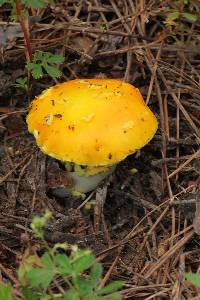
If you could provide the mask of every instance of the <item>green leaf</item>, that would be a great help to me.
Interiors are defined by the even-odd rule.
[[[42,295],[40,295],[40,298],[38,300],[52,300],[52,297],[49,295],[45,293],[43,293]],[[57,299],[54,297],[53,300]],[[54,296],[54,295],[53,295]],[[25,300],[26,300],[26,299]]]
[[[104,298],[104,300],[122,300],[122,296],[118,293],[114,293],[116,294],[113,294]]]
[[[32,62],[27,64],[27,68],[31,71],[32,75],[35,79],[39,79],[43,74],[43,68],[52,78],[56,78],[61,76],[61,71],[55,67],[50,65],[56,63],[56,64],[60,64],[64,62],[64,57],[60,55],[55,55],[49,52],[37,51],[36,51],[33,56]]]
[[[86,300],[122,300],[122,296],[119,294],[112,294],[114,295],[104,296],[91,296],[93,297]]]
[[[63,299],[62,295],[58,294],[60,295],[56,294],[58,295],[54,294],[53,297],[54,295],[54,299],[52,300],[62,300]],[[51,299],[52,299],[52,298],[51,297]]]
[[[41,287],[46,289],[51,282],[52,281],[55,274],[56,273],[54,264],[49,254],[47,252],[42,255],[41,259],[42,265],[43,263],[43,268],[35,268],[29,271],[27,275],[30,281],[32,287],[36,287],[37,288]]]
[[[22,286],[26,286],[28,284],[27,275],[33,268],[33,264],[34,264],[40,259],[37,256],[33,255],[28,255],[28,257],[26,253],[25,252],[25,256],[22,259],[22,261],[18,270],[18,276],[20,283]]]
[[[77,278],[76,279],[76,285],[79,287],[77,287],[79,295],[80,293],[81,298],[86,298],[87,295],[91,294],[91,293],[93,290],[93,286],[91,284],[90,280],[87,279],[80,276]]]
[[[16,83],[14,85],[15,87],[20,88],[27,90],[28,90],[27,77],[20,77],[16,79]]]
[[[54,264],[49,254],[47,252],[42,255],[41,260],[45,267],[50,270],[52,269],[53,271],[54,267],[55,269]]]
[[[52,64],[57,63],[55,64],[60,64],[64,62],[64,57],[62,55],[58,55],[50,53],[51,52],[36,51],[33,56],[33,62],[36,63],[40,62],[40,63],[44,65],[48,63],[48,64]]]
[[[97,286],[98,281],[100,278],[102,274],[102,265],[100,263],[96,263],[92,266],[90,274],[90,280],[91,284],[93,287]]]
[[[42,255],[41,259],[42,265],[43,263],[43,268],[36,268],[32,269],[27,273],[27,277],[29,278],[32,287],[37,287],[47,288],[50,283],[52,280],[56,272],[55,271],[55,267],[53,262],[49,254],[47,252]]]
[[[0,299],[3,300],[10,300],[14,299],[12,297],[12,289],[10,285],[6,285],[6,286],[0,283]]]
[[[18,83],[22,85],[26,84],[27,82],[27,77],[22,78],[24,77],[20,77],[16,79],[16,83]]]
[[[60,295],[55,295],[54,293],[54,299],[52,300],[62,300],[64,298]],[[52,299],[52,298],[51,297],[51,299]]]
[[[47,223],[52,217],[52,213],[48,210],[46,210],[44,215],[41,217],[35,216],[32,221],[31,226],[30,226],[33,231],[35,236],[40,238],[43,239],[43,235],[45,226]],[[32,65],[36,65],[35,64],[29,63],[28,66],[29,67],[31,68]]]
[[[200,274],[196,273],[186,273],[185,276],[185,278],[193,283],[196,287],[200,288]]]
[[[8,2],[7,0],[0,0],[0,6],[1,6]]]
[[[46,6],[46,4],[44,0],[21,0],[22,4],[23,4],[28,7],[37,8],[42,8]]]
[[[68,274],[72,273],[72,267],[70,263],[70,259],[66,256],[68,255],[62,254],[57,254],[54,259],[55,263],[59,273],[62,273],[60,274],[64,276],[66,275],[70,275]]]
[[[51,271],[47,269],[35,268],[36,269],[32,269],[27,275],[31,283],[31,286],[34,288],[38,288],[40,287],[46,289],[48,287],[52,280],[54,276],[54,273]]]
[[[34,63],[27,63],[26,68],[27,66],[27,69],[31,71],[33,69],[34,69],[36,64]]]
[[[91,267],[94,262],[95,262],[95,258],[94,255],[90,254],[88,255],[86,255],[81,257],[74,261],[73,265],[73,269],[76,274],[78,274],[86,270]]]
[[[43,74],[42,68],[41,65],[34,65],[36,66],[32,69],[31,73],[32,75],[35,79],[39,79]]]
[[[45,293],[41,294],[38,300],[52,300],[52,297],[44,292]],[[55,298],[53,298],[53,300],[57,299]],[[53,296],[54,296],[54,295],[53,294]],[[26,299],[25,298],[25,300],[26,300]]]
[[[61,55],[57,55],[51,54],[48,59],[48,61],[47,59],[48,63],[62,64],[63,63],[65,58]]]
[[[168,14],[166,22],[168,23],[169,21],[169,23],[176,20],[176,18],[177,20],[180,15],[180,12],[178,11],[174,11],[172,12],[171,12]]]
[[[56,78],[61,76],[61,74],[60,69],[59,71],[56,67],[48,66],[50,65],[45,65],[43,66],[45,70],[51,77]]]
[[[45,52],[37,50],[33,55],[33,63],[38,63],[38,61],[41,62],[43,61],[45,56],[47,56],[48,52]]]
[[[102,288],[98,290],[98,294],[101,295],[112,293],[117,291],[122,288],[123,284],[123,282],[121,281],[115,281],[113,282],[112,282],[103,288]]]
[[[30,71],[32,75],[35,79],[39,79],[43,74],[42,67],[40,64],[30,63],[29,62],[26,66],[29,71],[30,69]]]
[[[35,293],[34,295],[33,293],[30,289],[26,288],[23,288],[22,286],[21,290],[22,294],[23,294],[25,299],[28,300],[39,300],[39,295],[38,297]]]
[[[190,13],[183,13],[183,17],[189,21],[193,23],[193,22],[197,21],[197,16]]]
[[[79,296],[77,292],[74,288],[71,288],[71,289],[67,291],[67,292],[64,296],[64,300],[80,300]]]

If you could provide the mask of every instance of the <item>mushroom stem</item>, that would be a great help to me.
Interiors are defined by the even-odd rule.
[[[76,173],[78,172],[72,171],[73,165],[70,163],[65,163],[65,167],[74,184],[73,185],[72,187],[65,187],[65,186],[54,188],[51,192],[53,196],[60,198],[64,198],[68,197],[74,193],[72,192],[77,192],[81,194],[84,194],[91,191],[95,189],[101,181],[113,173],[116,167],[116,164],[108,167],[105,172],[101,172],[97,174],[88,176],[89,175],[80,175]]]
[[[98,173],[98,174],[87,176],[82,176],[78,174],[76,173],[78,172],[69,172],[69,174],[73,181],[74,182],[73,186],[73,190],[83,193],[86,193],[91,191],[95,189],[101,181],[114,172],[116,165],[111,165],[113,166],[108,167],[106,171]]]

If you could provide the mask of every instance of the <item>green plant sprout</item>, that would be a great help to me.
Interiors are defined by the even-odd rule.
[[[31,72],[32,76],[36,79],[38,79],[43,75],[44,71],[53,78],[56,78],[61,76],[61,72],[55,67],[51,65],[54,64],[60,64],[64,62],[64,57],[61,55],[55,55],[51,53],[48,52],[36,51],[33,56],[32,61],[32,62],[27,63],[26,68]]]
[[[49,2],[49,4],[53,4],[55,2],[52,0],[47,0],[49,1],[45,0],[21,0],[21,3],[27,7],[38,8],[44,8]]]
[[[165,22],[164,22],[169,29],[175,28],[181,31],[187,31],[189,30],[188,26],[183,22],[186,21],[190,23],[194,23],[197,19],[198,18],[197,14],[200,12],[200,8],[195,1],[191,0],[176,0],[174,1],[173,2],[173,8],[168,8],[166,9],[167,15]]]
[[[28,91],[28,81],[27,77],[18,77],[16,80],[15,84],[14,85],[15,87],[23,89],[26,91]]]
[[[200,273],[186,273],[185,276],[186,279],[194,284],[196,287],[200,288]]]
[[[54,1],[38,0],[20,0],[21,4],[27,7],[38,8],[42,8],[46,6],[47,4],[48,3],[53,4],[54,2]],[[0,6],[5,4],[9,4],[13,6],[17,3],[16,2],[15,0],[0,0]]]
[[[49,2],[52,3],[51,1],[39,0],[0,0],[0,6],[6,4],[10,5],[12,9],[11,12],[11,19],[17,22],[17,20],[20,24],[24,37],[24,42],[26,49],[27,53],[26,51],[27,60],[31,62],[32,54],[32,49],[30,41],[29,33],[29,29],[27,26],[26,19],[28,15],[28,9],[31,8],[36,9],[45,7]]]
[[[46,210],[43,216],[39,217],[40,216],[36,216],[34,217],[30,226],[36,238],[44,240],[44,229],[49,220],[52,219],[52,213],[48,210]]]
[[[55,55],[49,52],[37,51],[33,54],[29,35],[29,29],[25,20],[27,17],[29,8],[37,9],[43,8],[48,4],[53,4],[55,1],[47,0],[49,1],[43,0],[0,0],[0,6],[5,4],[9,4],[12,8],[11,15],[14,20],[19,22],[24,36],[24,42],[26,51],[27,63],[27,68],[31,73],[34,78],[37,79],[41,78],[44,73],[44,71],[53,78],[61,77],[61,72],[54,66],[51,64],[60,64],[64,62],[64,57],[60,55]],[[26,83],[21,80],[16,81],[16,86],[27,90]]]
[[[3,300],[121,300],[122,298],[118,290],[122,288],[122,281],[114,281],[102,288],[100,284],[102,276],[102,264],[97,261],[91,250],[85,249],[80,249],[75,245],[71,246],[64,243],[56,243],[53,247],[49,247],[47,243],[44,239],[44,229],[48,221],[52,218],[52,214],[48,211],[46,211],[43,217],[35,217],[31,225],[31,228],[35,236],[45,242],[46,248],[41,257],[36,254],[30,255],[27,249],[24,255],[18,271],[18,279],[19,283],[17,297],[11,285],[0,282],[0,299]],[[69,255],[65,254],[66,249],[70,253]]]

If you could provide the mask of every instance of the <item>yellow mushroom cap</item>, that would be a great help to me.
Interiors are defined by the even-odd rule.
[[[150,141],[154,135],[157,129],[157,121],[154,115],[145,103],[138,89],[128,83],[113,79],[77,79],[56,85],[46,90],[31,103],[31,107],[27,119],[29,132],[34,134],[37,143],[43,152],[59,160],[71,162],[82,165],[95,166],[103,166],[115,164],[122,160],[142,147]]]

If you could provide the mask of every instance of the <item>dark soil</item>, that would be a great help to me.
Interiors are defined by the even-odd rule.
[[[30,101],[44,89],[56,83],[47,74],[38,81],[30,77],[30,89],[28,93],[14,86],[17,77],[26,76],[23,35],[18,28],[14,28],[12,35],[1,31],[0,36],[4,34],[4,43],[0,43],[1,50],[0,65],[0,195],[0,267],[2,279],[9,280],[9,274],[15,276],[23,253],[26,247],[34,247],[38,251],[42,250],[42,244],[32,236],[30,226],[33,216],[42,214],[47,207],[53,213],[54,219],[46,228],[45,235],[48,243],[65,242],[93,249],[98,258],[102,260],[105,272],[111,272],[107,280],[121,279],[126,282],[122,293],[126,299],[199,299],[199,290],[184,280],[184,272],[199,270],[200,254],[199,250],[200,242],[199,176],[199,138],[198,133],[199,123],[200,83],[199,79],[200,61],[199,51],[200,25],[198,21],[193,24],[181,19],[177,21],[178,25],[167,28],[164,22],[167,15],[165,7],[174,7],[173,1],[139,1],[138,9],[135,1],[58,1],[55,7],[32,11],[30,31],[33,50],[41,50],[65,55],[65,62],[60,69],[63,73],[60,82],[76,78],[98,77],[115,78],[127,81],[138,87],[159,120],[159,128],[153,140],[145,147],[119,164],[114,174],[90,195],[87,204],[82,205],[83,200],[70,196],[65,199],[60,199],[52,196],[51,187],[60,186],[67,181],[66,173],[56,160],[46,156],[38,149],[33,138],[28,132],[25,118]],[[0,9],[0,30],[4,26],[17,26],[12,23],[7,25],[10,9],[6,6]],[[187,27],[187,31],[181,31],[178,26],[181,22]],[[137,172],[132,174],[134,168]]]

